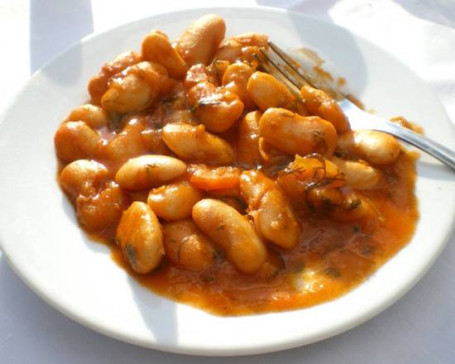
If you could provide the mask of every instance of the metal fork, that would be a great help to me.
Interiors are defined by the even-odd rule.
[[[327,91],[336,100],[346,116],[352,129],[370,129],[385,132],[392,135],[405,142],[410,144],[432,156],[451,168],[455,170],[455,152],[444,146],[430,139],[401,126],[364,111],[348,99],[348,95],[345,95],[328,84],[315,78],[309,73],[304,71],[294,59],[289,56],[277,46],[273,42],[269,42],[269,48],[261,48],[260,52],[257,56],[257,59],[266,72],[270,73],[286,85],[297,98],[301,98],[300,94],[300,90],[303,85],[307,85]]]

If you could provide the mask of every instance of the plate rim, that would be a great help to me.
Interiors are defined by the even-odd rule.
[[[108,328],[100,326],[88,319],[78,315],[67,307],[62,306],[47,292],[41,291],[14,263],[10,256],[1,231],[0,232],[0,248],[9,265],[27,286],[46,302],[69,318],[101,334],[136,345],[164,351],[183,354],[216,356],[223,355],[245,355],[277,351],[305,345],[337,335],[359,325],[375,316],[387,308],[407,293],[433,265],[447,244],[455,228],[455,216],[453,216],[445,239],[439,246],[438,251],[434,253],[433,258],[427,265],[408,285],[406,289],[401,291],[399,295],[391,297],[380,306],[347,325],[340,328],[334,333],[333,331],[312,340],[307,340],[303,344],[299,338],[292,342],[288,342],[288,345],[281,343],[276,346],[270,345],[266,348],[257,346],[247,348],[243,347],[234,354],[231,350],[209,348],[202,352],[200,348],[193,349],[186,347],[165,346],[161,343],[141,342],[113,331]],[[14,107],[16,100],[40,74],[50,67],[71,50],[82,46],[94,38],[102,37],[107,33],[129,28],[134,24],[138,24],[147,21],[151,21],[161,16],[167,16],[191,12],[195,14],[201,11],[210,12],[220,12],[233,10],[246,11],[258,11],[273,12],[281,15],[286,14],[303,18],[308,18],[320,23],[336,28],[341,28],[387,55],[408,69],[412,74],[429,88],[426,84],[414,70],[404,64],[401,60],[379,45],[344,27],[323,20],[317,17],[294,11],[270,7],[232,6],[228,7],[204,7],[183,9],[176,11],[165,12],[148,16],[107,29],[100,32],[92,33],[73,44],[48,61],[29,78],[5,106],[0,116],[0,134],[2,130],[3,121],[10,110]],[[450,120],[442,103],[430,89],[442,112],[446,115],[446,119]]]

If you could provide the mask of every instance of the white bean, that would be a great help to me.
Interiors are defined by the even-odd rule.
[[[245,217],[240,214],[236,209],[220,201],[212,199],[203,199],[194,206],[192,215],[195,223],[202,231],[216,243],[220,245],[225,252],[228,259],[241,271],[245,273],[252,273],[260,269],[266,258],[266,250],[263,243],[254,230],[252,226]]]
[[[202,199],[203,195],[202,192],[187,181],[183,181],[172,184],[168,184],[151,190],[148,196],[147,203],[159,217],[169,221],[173,221],[180,220],[191,217],[192,209],[195,203]]]
[[[155,186],[159,186],[166,182],[171,180],[183,174],[186,169],[186,164],[183,162],[175,158],[161,155],[145,155],[139,157],[133,158],[123,164],[117,172],[115,178],[116,182],[122,187],[129,190],[143,190]]]
[[[341,170],[345,175],[347,184],[352,187],[358,189],[370,189],[376,187],[380,180],[382,175],[381,171],[371,166],[364,162],[359,162],[348,160],[340,159],[342,158],[332,157],[332,162],[336,164]]]
[[[220,43],[224,38],[226,27],[224,20],[220,16],[208,14],[202,17],[197,20],[185,31],[176,44],[176,49],[178,52],[188,65],[193,65],[198,63],[209,64],[217,50]]]
[[[59,178],[59,182],[63,190],[74,200],[79,194],[88,195],[93,194],[93,188],[100,185],[107,180],[109,174],[107,169],[101,164],[97,162],[81,159],[82,160],[77,160],[65,166],[61,172]]]
[[[371,130],[351,130],[339,135],[338,141],[338,148],[347,153],[356,155],[370,163],[374,164],[383,165],[393,163],[399,155],[401,148],[399,143],[396,138],[388,134],[382,132]]]
[[[273,181],[260,172],[256,171],[246,171],[241,174],[240,179],[240,189],[242,197],[245,199],[249,206],[249,212],[253,217],[256,227],[264,238],[283,248],[289,249],[295,247],[299,241],[300,229],[297,220],[288,201],[285,196]]]
[[[97,132],[95,131],[83,121],[70,121],[60,125],[54,137],[54,142],[57,155],[66,162],[71,162],[80,159],[82,159],[93,156],[101,139]]]
[[[234,158],[234,152],[231,146],[223,139],[206,131],[203,125],[194,126],[184,123],[173,123],[166,125],[163,129],[162,137],[167,146],[182,159],[197,162],[213,164],[229,164],[233,162]]]
[[[134,201],[126,211],[124,211],[116,231],[116,242],[120,247],[125,258],[129,263],[134,271],[145,274],[156,268],[161,261],[164,252],[162,231],[158,219],[150,207],[145,203],[138,201]]]

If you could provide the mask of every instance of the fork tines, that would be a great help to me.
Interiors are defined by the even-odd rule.
[[[300,96],[300,90],[303,85],[309,85],[308,81],[302,76],[296,68],[297,66],[295,61],[287,55],[277,46],[273,42],[269,41],[268,43],[269,47],[260,49],[260,54],[257,54],[257,59],[266,72],[272,75],[283,83],[294,93]]]
[[[269,47],[260,49],[260,54],[257,55],[257,59],[265,71],[278,79],[288,87],[295,96],[300,95],[300,90],[304,85],[308,85],[314,88],[320,89],[326,92],[337,100],[345,98],[346,96],[318,76],[313,69],[314,66],[308,65],[304,66],[289,56],[273,42],[269,41],[268,43]]]

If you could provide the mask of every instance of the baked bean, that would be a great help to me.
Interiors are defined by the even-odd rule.
[[[333,188],[343,187],[346,183],[345,176],[340,168],[333,162],[317,154],[312,154],[304,157],[296,155],[294,159],[286,168],[282,170],[279,176],[279,179],[288,176],[293,176],[299,181],[306,184],[317,184]]]
[[[193,112],[206,127],[209,131],[217,133],[225,131],[232,127],[242,114],[244,106],[242,102],[236,94],[231,92],[223,87],[215,87],[211,82],[200,82],[189,90],[188,95],[188,101]]]
[[[201,63],[206,65],[210,63],[217,50],[220,43],[224,38],[226,27],[224,20],[220,16],[214,15],[205,15],[194,22],[182,35],[178,41],[175,48],[188,65],[191,65]]]
[[[240,177],[240,190],[242,196],[248,204],[248,209],[250,214],[253,218],[257,229],[264,238],[283,248],[289,249],[295,247],[298,242],[300,231],[299,225],[290,205],[285,196],[272,180],[268,178],[258,171],[248,171],[242,173]]]
[[[224,40],[223,40],[221,44],[214,57],[214,59],[221,60],[226,60],[232,63],[234,62],[242,56],[242,45],[237,42],[229,38]]]
[[[402,148],[396,138],[388,134],[382,132],[371,130],[351,130],[339,135],[338,140],[338,148],[346,153],[356,155],[372,164],[383,165],[392,163],[396,160]]]
[[[201,231],[209,237],[225,251],[227,257],[237,269],[245,273],[253,273],[260,269],[266,258],[266,250],[263,243],[254,230],[253,226],[234,208],[220,201],[212,199],[203,199],[194,205],[192,215],[194,221]]]
[[[269,39],[268,35],[262,33],[250,32],[246,32],[248,33],[243,33],[230,38],[228,39],[234,40],[242,46],[244,47],[247,46],[268,47],[268,39]]]
[[[164,141],[169,148],[182,159],[190,161],[212,164],[228,164],[233,162],[234,158],[234,150],[225,140],[206,131],[203,125],[194,126],[183,123],[168,124],[164,127],[162,136]]]
[[[335,195],[331,191],[345,186],[346,182],[346,177],[337,165],[319,155],[310,155],[304,157],[298,156],[285,168],[279,172],[277,180],[278,184],[291,199],[297,201],[307,202],[308,192],[318,188],[316,198]],[[327,197],[328,203],[335,198]]]
[[[191,183],[200,189],[211,192],[219,190],[235,189],[239,187],[239,178],[241,171],[240,169],[232,166],[224,167],[211,167],[204,165],[192,165],[190,168],[191,175],[190,180]]]
[[[264,111],[270,108],[292,108],[296,102],[295,98],[286,86],[279,81],[273,76],[267,73],[256,71],[249,79],[247,85],[247,90],[250,97],[259,108]]]
[[[159,186],[166,182],[182,175],[186,169],[186,164],[178,159],[172,157],[160,155],[143,155],[129,160],[120,167],[115,176],[115,181],[122,187],[129,190],[143,190],[155,186]]]
[[[140,111],[148,107],[152,103],[154,96],[148,84],[137,75],[130,74],[124,77],[114,79],[110,84],[109,88],[103,96],[101,100],[101,105],[106,110],[123,114],[136,111]]]
[[[175,183],[164,185],[160,187],[152,189],[149,193],[147,202],[157,216],[166,220],[171,221],[180,220],[191,217],[192,209],[195,203],[202,199],[203,195],[200,190],[195,187],[187,181],[183,181]]]
[[[344,195],[341,203],[337,205],[333,212],[332,217],[339,221],[348,222],[361,220],[369,218],[372,219],[378,217],[377,211],[372,202],[359,193],[355,192],[351,192],[351,193]]]
[[[260,135],[268,143],[274,147],[286,153],[304,155],[312,153],[318,153],[323,155],[330,156],[335,149],[337,141],[337,134],[333,125],[317,116],[305,117],[282,108],[269,108],[261,117],[259,123],[259,129]]]
[[[128,67],[138,63],[141,61],[141,56],[137,53],[133,51],[128,51],[130,52],[125,52],[119,55],[113,60],[103,65],[99,74],[91,78],[88,85],[88,90],[92,100],[91,100],[93,104],[99,105],[101,101],[101,98],[108,88],[108,83],[111,77],[119,73]]]
[[[243,165],[250,168],[256,167],[261,161],[261,155],[259,149],[259,121],[262,115],[260,111],[256,110],[248,113],[241,120],[238,125],[237,146],[237,161]]]
[[[345,197],[339,188],[317,187],[317,186],[310,189],[306,192],[305,201],[309,209],[313,212],[317,212],[325,214],[333,212],[334,209],[336,209],[345,202]]]
[[[337,165],[346,177],[346,181],[349,186],[353,188],[364,190],[373,188],[377,186],[380,180],[382,175],[381,171],[369,165],[365,162],[359,161],[360,162],[355,161],[347,160],[339,158],[333,156],[331,161]]]
[[[289,249],[293,248],[298,244],[300,233],[299,225],[290,205],[285,196],[279,189],[273,188],[265,193],[261,201],[259,209],[254,216],[258,227],[263,237],[282,248]]]
[[[76,211],[79,222],[90,232],[98,232],[102,233],[107,230],[117,225],[121,217],[123,210],[127,203],[127,199],[122,190],[115,182],[111,181],[98,192],[94,195],[78,195],[76,202]]]
[[[105,166],[97,162],[89,160],[82,159],[71,162],[64,167],[59,176],[59,182],[62,188],[74,202],[78,195],[90,195],[96,193],[97,189],[109,178],[109,173]]]
[[[198,64],[191,66],[186,75],[184,82],[185,87],[189,89],[194,86],[201,82],[209,82],[217,86],[220,86],[224,74],[226,70],[230,64],[228,61],[218,60],[214,59],[207,67],[203,64]]]
[[[184,79],[184,84],[187,89],[190,89],[196,85],[201,82],[211,82],[212,80],[208,73],[207,67],[203,64],[197,64],[190,67],[186,74],[185,81]]]
[[[316,89],[310,86],[303,86],[301,90],[301,95],[303,99],[305,108],[308,112],[332,123],[339,134],[349,129],[349,124],[347,119],[337,102],[322,90]]]
[[[164,247],[166,258],[175,264],[186,269],[197,271],[204,271],[214,265],[216,253],[215,250],[208,238],[203,234],[191,220],[185,220],[173,222],[163,224]]]
[[[228,66],[225,71],[222,78],[222,83],[226,89],[238,95],[244,105],[245,109],[250,110],[255,109],[255,104],[248,92],[247,87],[248,81],[251,76],[254,72],[253,68],[247,64],[242,62],[237,62]]]
[[[95,154],[98,144],[101,140],[101,138],[96,131],[95,131],[84,122],[82,121],[70,121],[60,125],[54,137],[54,142],[57,155],[66,162],[71,162],[80,159],[91,157]]]
[[[123,255],[135,272],[143,274],[150,272],[158,266],[164,253],[163,242],[162,229],[156,216],[150,207],[145,202],[135,201],[123,213],[116,231],[116,241],[122,251]]]
[[[109,126],[109,115],[105,110],[98,106],[90,104],[86,104],[78,107],[73,110],[72,111],[67,118],[67,121],[83,121],[92,128],[96,129]]]
[[[245,33],[237,36],[231,37],[224,40],[221,43],[218,50],[215,55],[214,59],[225,60],[229,61],[232,63],[238,59],[243,58],[249,61],[253,60],[249,56],[253,53],[258,53],[260,47],[267,47],[268,37],[267,35],[260,33]]]
[[[222,60],[214,59],[211,64],[207,67],[207,72],[209,77],[209,81],[213,83],[218,86],[222,85],[222,80],[226,71],[230,64],[230,62],[225,60]]]
[[[145,60],[156,62],[164,66],[168,71],[170,76],[174,78],[181,79],[185,77],[187,71],[187,67],[185,62],[175,49],[173,48],[171,43],[166,35],[160,31],[154,30],[144,38],[142,45],[142,55]]]
[[[112,78],[108,85],[108,89],[103,95],[101,99],[101,105],[105,110],[123,114],[140,111],[146,108],[156,100],[160,93],[167,76],[167,72],[164,67],[157,64],[153,64],[149,62],[142,62],[129,67],[119,74]]]
[[[138,119],[134,118],[126,123],[121,132],[117,134],[114,138],[104,145],[101,152],[109,161],[115,165],[116,169],[123,163],[130,158],[138,156],[147,153],[149,149],[148,139],[143,134],[145,127]]]

